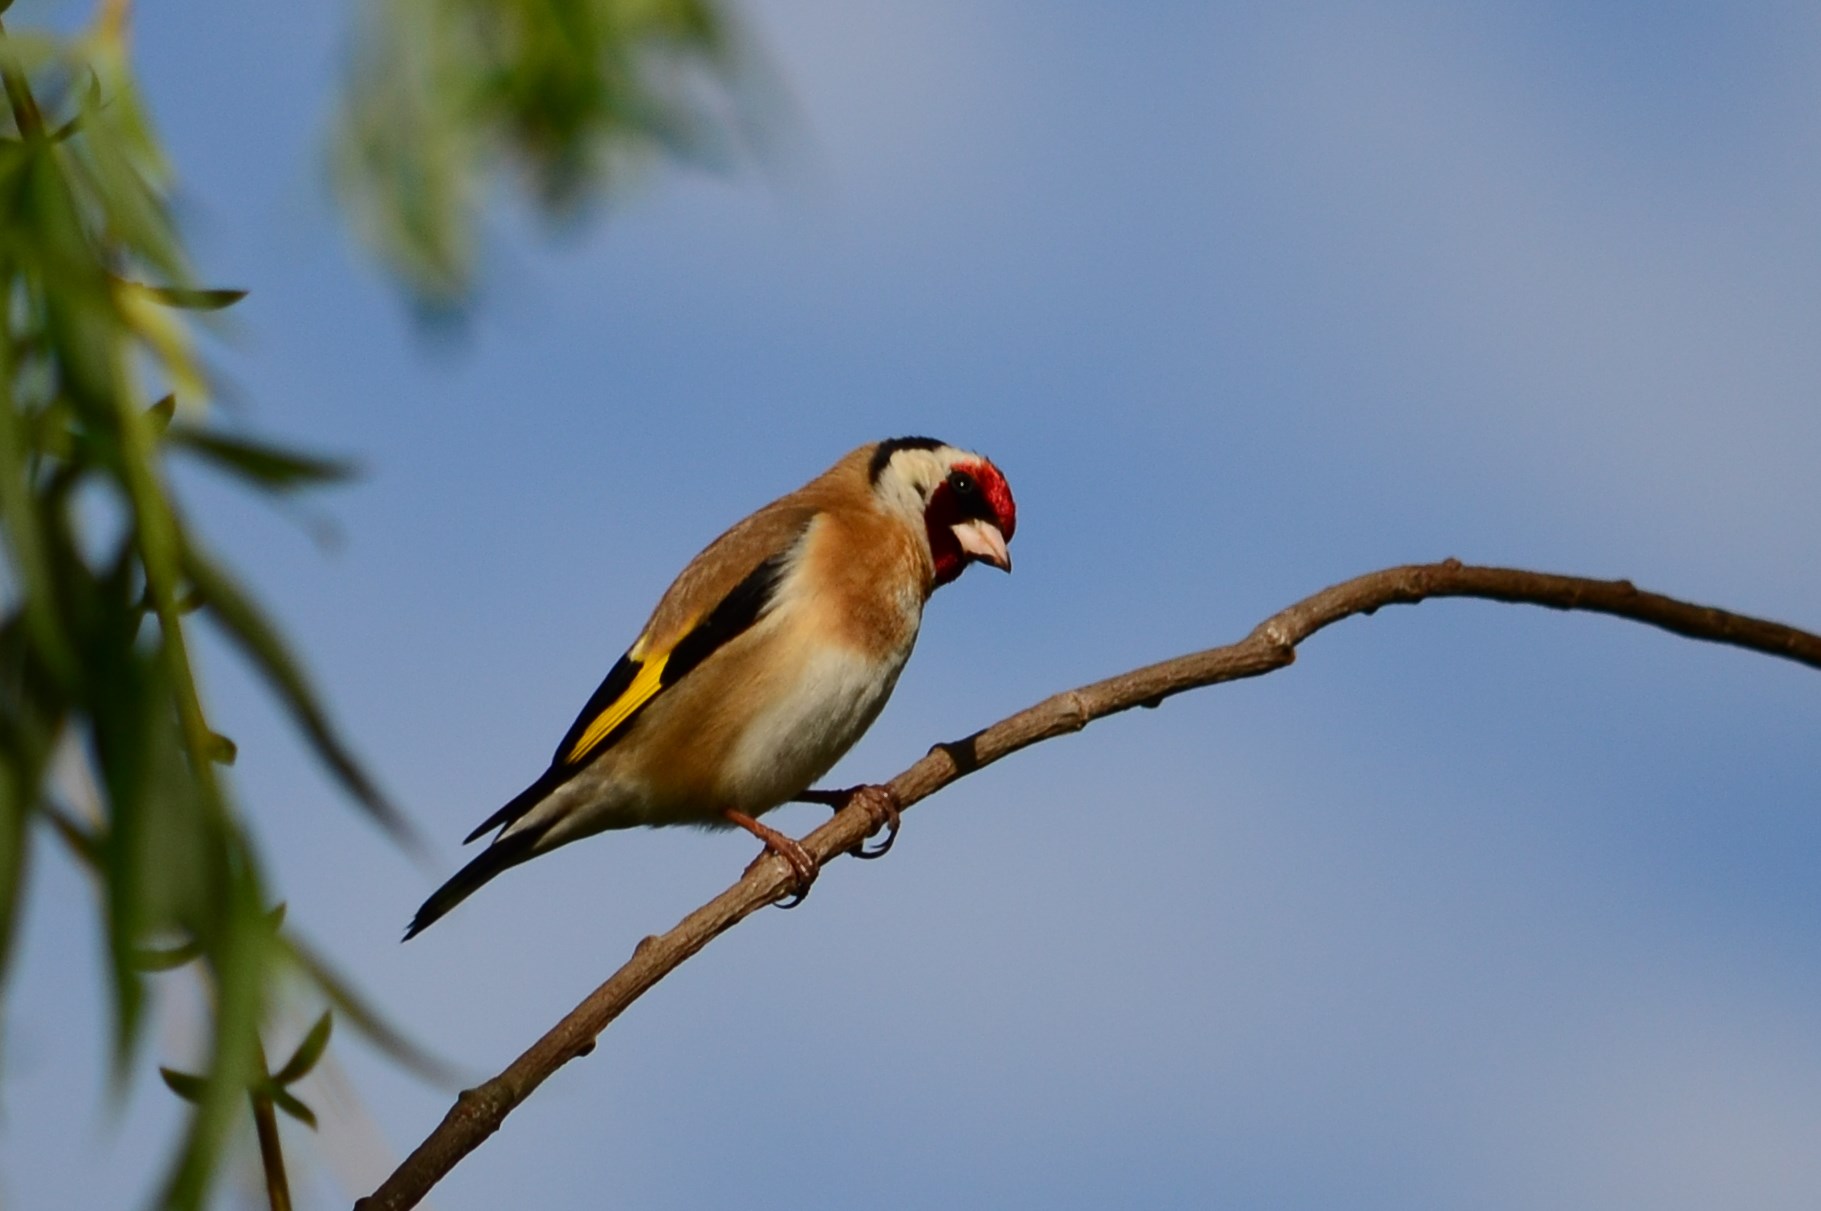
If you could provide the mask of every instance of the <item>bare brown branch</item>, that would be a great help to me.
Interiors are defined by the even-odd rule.
[[[291,1211],[292,1205],[282,1148],[273,1102],[268,1098],[256,1093],[250,1095],[262,1168],[270,1211]]]
[[[903,810],[973,771],[1037,742],[1081,729],[1097,719],[1207,685],[1261,675],[1292,663],[1299,643],[1343,618],[1436,597],[1466,597],[1608,614],[1657,627],[1687,637],[1749,649],[1821,669],[1821,637],[1795,628],[1638,590],[1628,581],[1603,581],[1510,569],[1469,566],[1450,560],[1374,572],[1330,587],[1269,617],[1238,643],[1184,655],[1053,696],[960,741],[940,745],[887,784]],[[645,938],[622,967],[497,1077],[462,1094],[440,1124],[356,1211],[399,1211],[416,1205],[429,1189],[500,1126],[505,1117],[561,1065],[592,1050],[596,1037],[636,999],[725,930],[789,892],[794,877],[782,857],[757,862],[738,882],[664,934]],[[827,862],[862,842],[875,825],[875,813],[857,804],[844,809],[801,842],[818,861]]]

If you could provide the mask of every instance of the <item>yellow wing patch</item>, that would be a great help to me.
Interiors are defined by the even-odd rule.
[[[666,652],[642,664],[631,682],[621,695],[596,715],[564,757],[564,764],[578,764],[662,688],[662,674],[669,656]]]

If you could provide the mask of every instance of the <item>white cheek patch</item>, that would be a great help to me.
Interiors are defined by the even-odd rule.
[[[965,453],[944,445],[936,449],[903,449],[894,454],[887,471],[874,487],[883,505],[905,520],[919,525],[931,494],[946,474],[949,463]]]

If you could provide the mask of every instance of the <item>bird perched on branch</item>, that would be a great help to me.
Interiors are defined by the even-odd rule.
[[[988,459],[929,438],[907,436],[861,447],[801,488],[761,508],[724,533],[688,564],[660,600],[640,635],[607,675],[560,743],[548,770],[469,834],[470,843],[497,827],[492,843],[433,894],[417,912],[404,937],[413,937],[502,871],[569,842],[603,831],[645,825],[739,826],[791,863],[800,897],[816,873],[813,858],[796,842],[756,818],[793,797],[838,805],[841,793],[808,791],[860,737],[879,714],[911,652],[927,597],[977,561],[1008,571],[1017,510],[1005,478]],[[880,813],[895,827],[895,805],[885,802]]]

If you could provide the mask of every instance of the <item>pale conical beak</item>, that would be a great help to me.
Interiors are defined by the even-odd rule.
[[[978,519],[961,522],[953,526],[952,530],[964,552],[1005,572],[1011,572],[1011,562],[1005,539],[999,529],[991,523]]]

